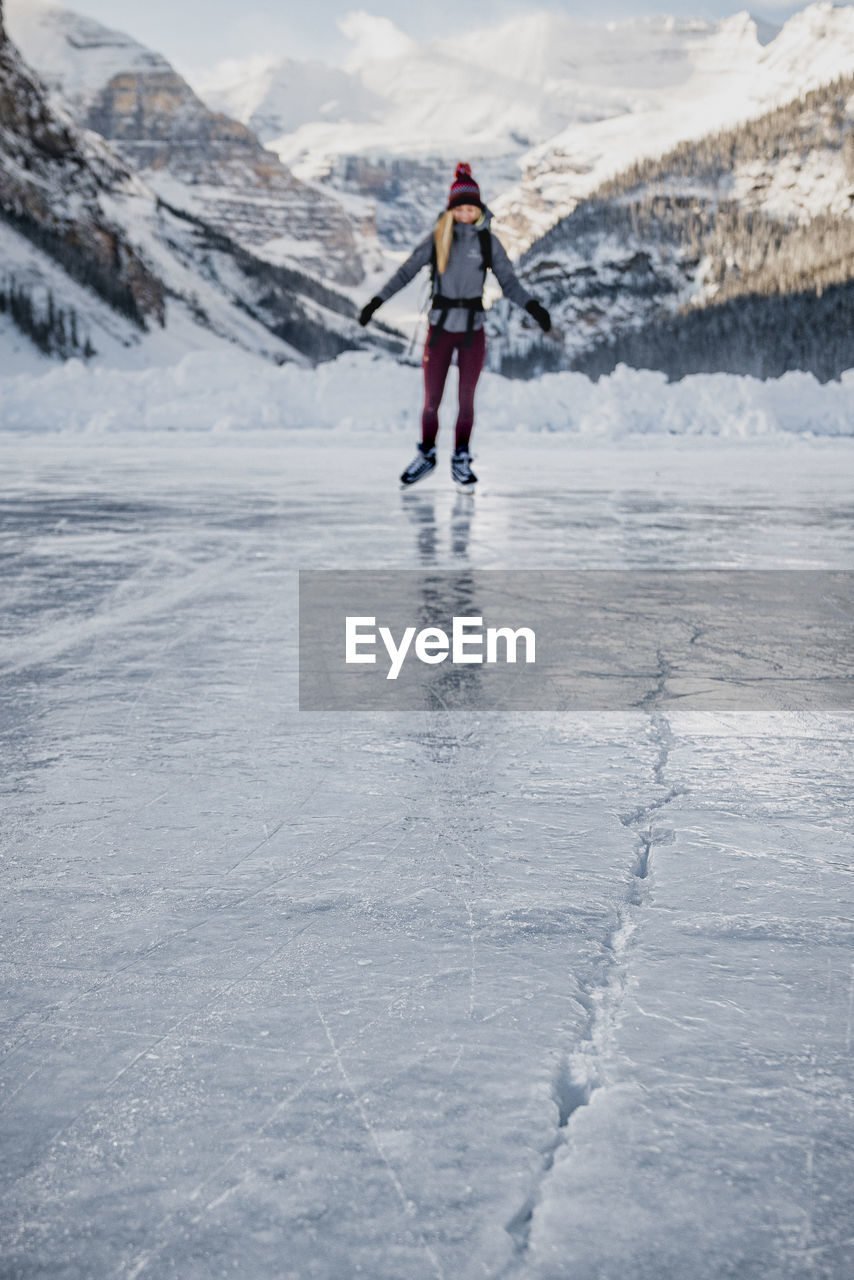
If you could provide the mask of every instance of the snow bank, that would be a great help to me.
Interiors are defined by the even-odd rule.
[[[419,367],[402,365],[368,353],[348,353],[313,370],[290,365],[276,367],[237,350],[227,361],[219,353],[195,352],[168,369],[116,370],[70,361],[49,371],[0,377],[0,424],[4,429],[102,431],[116,429],[225,431],[234,429],[319,427],[357,432],[418,431],[422,379]],[[478,393],[478,420],[493,429],[567,432],[594,438],[612,438],[630,434],[747,437],[792,433],[821,436],[854,435],[854,369],[839,382],[822,385],[810,374],[794,372],[768,382],[722,374],[699,375],[668,385],[663,374],[620,367],[609,377],[594,383],[581,374],[553,373],[531,382],[513,381],[491,373],[484,374]],[[442,417],[447,422],[453,419],[456,375],[452,373]]]

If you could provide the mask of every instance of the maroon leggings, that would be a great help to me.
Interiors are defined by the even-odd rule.
[[[425,399],[422,417],[422,443],[425,448],[431,448],[435,444],[438,428],[438,412],[453,354],[456,349],[459,372],[459,407],[455,433],[455,448],[467,450],[474,420],[474,399],[477,382],[483,367],[485,354],[485,335],[482,328],[473,332],[470,347],[465,345],[466,334],[441,330],[436,337],[435,345],[429,345],[434,329],[429,327],[422,363],[425,386]]]

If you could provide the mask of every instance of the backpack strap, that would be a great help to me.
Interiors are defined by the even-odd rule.
[[[485,274],[492,266],[492,238],[490,229],[487,227],[482,229],[478,233],[478,238],[480,243],[483,269]]]

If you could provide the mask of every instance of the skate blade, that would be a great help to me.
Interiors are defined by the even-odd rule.
[[[435,467],[412,480],[406,481],[401,477],[399,480],[399,485],[402,490],[412,489],[416,485],[421,483],[435,473]]]

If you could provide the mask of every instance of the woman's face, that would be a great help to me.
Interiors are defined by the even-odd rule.
[[[477,206],[469,204],[457,206],[452,210],[455,221],[470,224],[476,222],[481,213],[481,209]]]

